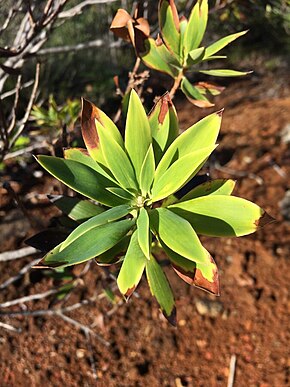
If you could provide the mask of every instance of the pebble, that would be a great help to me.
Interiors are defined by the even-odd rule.
[[[279,202],[280,211],[283,216],[286,219],[284,220],[290,221],[290,190],[288,190],[285,195],[283,199]]]
[[[282,130],[280,135],[281,137],[281,141],[286,144],[290,143],[290,123],[289,123],[287,124],[286,124]]]
[[[213,301],[206,299],[201,299],[197,298],[196,300],[195,298],[195,305],[197,310],[199,314],[203,316],[206,315],[212,318],[216,318],[223,310],[223,306],[221,302],[217,301]]]

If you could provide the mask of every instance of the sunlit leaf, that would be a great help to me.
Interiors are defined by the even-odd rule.
[[[131,235],[127,235],[123,238],[116,244],[111,248],[103,253],[99,255],[95,258],[96,263],[101,266],[105,266],[113,264],[119,261],[119,258],[124,255],[125,255],[127,249],[131,238]]]
[[[178,158],[180,158],[188,154],[206,147],[214,145],[216,141],[220,128],[222,115],[222,111],[220,111],[207,116],[189,128],[180,135],[176,139],[169,147],[164,155],[161,160],[156,171],[155,180],[159,179],[173,162]]]
[[[164,153],[172,142],[175,140],[178,135],[179,129],[179,125],[177,116],[175,108],[169,96],[169,93],[167,92],[159,99],[149,114],[149,122],[151,129],[153,142],[153,146],[155,158],[156,165],[158,164]]]
[[[164,315],[172,325],[176,326],[176,312],[175,303],[171,288],[165,275],[155,258],[151,255],[150,260],[146,260],[146,274],[150,289],[152,294],[156,299],[159,304],[162,311]]]
[[[196,106],[200,107],[201,108],[206,108],[214,106],[203,94],[201,94],[199,90],[194,86],[184,77],[181,83],[181,88],[183,92],[190,102]]]
[[[180,44],[179,19],[175,4],[174,5],[174,0],[160,0],[158,13],[159,17],[159,24],[163,39],[167,47],[179,58],[180,50],[179,52]]]
[[[124,217],[124,216],[128,215],[132,208],[128,205],[119,205],[121,206],[114,207],[91,218],[77,227],[62,244],[60,251],[61,251],[77,239],[86,233],[93,229],[95,229],[100,226],[114,221]]]
[[[211,180],[197,186],[180,199],[180,203],[181,201],[183,202],[189,200],[194,199],[198,197],[209,195],[231,195],[234,189],[235,185],[235,181],[230,179],[229,180],[225,179],[219,179],[215,180]]]
[[[184,42],[185,52],[188,53],[194,49],[198,48],[202,40],[206,29],[208,17],[208,0],[200,0],[202,1],[197,1],[191,12],[187,28],[185,33]]]
[[[208,263],[207,253],[206,251],[200,242],[198,237],[188,221],[187,221],[170,210],[165,208],[158,208],[150,212],[150,225],[158,236],[161,241],[171,249],[180,255],[188,259],[197,263],[206,264]]]
[[[154,153],[152,144],[150,144],[146,155],[143,162],[141,169],[139,181],[140,181],[140,186],[142,194],[145,198],[150,189],[154,178],[155,169],[155,166]]]
[[[151,240],[150,236],[149,219],[148,213],[144,207],[142,207],[139,212],[139,214],[137,220],[137,230],[138,242],[141,249],[144,255],[147,259],[150,259],[150,250]]]
[[[176,60],[172,53],[171,54],[163,43],[161,45],[157,45],[155,39],[149,38],[144,41],[144,49],[142,52],[138,52],[142,60],[148,67],[153,69],[167,74],[174,78],[178,73],[176,66],[180,65]]]
[[[147,260],[145,256],[138,243],[137,230],[132,235],[125,258],[122,264],[121,269],[118,276],[117,281],[118,286],[121,293],[128,297],[133,293],[137,286],[142,276],[145,266]]]
[[[147,153],[149,147],[152,141],[150,127],[146,113],[142,104],[135,90],[132,90],[129,103],[127,118],[126,122],[125,137],[125,146],[134,167],[136,173],[137,179],[139,179],[142,166],[145,157]],[[124,164],[119,166],[122,168],[125,168]],[[119,160],[120,165],[122,160]]]
[[[215,295],[219,295],[219,281],[218,270],[216,264],[213,259],[207,251],[207,264],[200,264],[189,260],[181,256],[170,249],[163,243],[162,246],[167,255],[170,260],[175,271],[184,281],[191,285],[198,287]]]
[[[49,198],[52,203],[58,207],[61,211],[72,219],[78,221],[82,221],[97,215],[103,212],[104,208],[100,206],[95,204],[88,200],[82,200],[76,197],[71,197],[60,195],[49,195]]]
[[[201,73],[212,76],[229,77],[243,76],[247,75],[251,73],[251,71],[247,72],[243,72],[234,70],[224,69],[214,69],[212,70],[200,70]]]
[[[84,164],[71,160],[67,160],[51,156],[40,155],[36,158],[39,164],[55,177],[69,187],[89,198],[97,201],[105,205],[112,206],[116,206],[124,203],[123,199],[117,197],[106,190],[105,187],[112,185],[112,181],[107,179],[95,170]]]
[[[87,232],[83,234],[61,251],[58,252],[54,250],[45,256],[42,262],[43,264],[54,267],[63,266],[63,267],[78,264],[84,262],[97,256],[108,250],[121,240],[134,225],[134,221],[129,219],[108,223],[91,229]]]
[[[191,178],[198,172],[212,152],[216,147],[216,145],[206,147],[188,154],[178,159],[161,175],[157,168],[154,182],[152,188],[152,201],[155,202],[167,197],[179,189]]]
[[[205,55],[205,59],[212,56],[233,41],[242,36],[246,34],[249,31],[243,31],[241,32],[232,34],[220,39],[206,48]]]
[[[96,123],[98,130],[104,158],[105,158],[106,164],[116,179],[124,189],[134,188],[137,189],[137,185],[134,170],[130,161],[127,155],[120,145],[109,135],[105,131],[103,127]]]
[[[255,232],[259,226],[261,226],[272,220],[259,206],[247,200],[233,196],[223,195],[208,195],[179,203],[169,206],[170,210],[188,220],[197,233],[212,236],[240,236],[249,234]]]
[[[199,62],[203,59],[205,53],[205,49],[204,47],[200,47],[190,51],[188,54],[186,64],[189,67]]]

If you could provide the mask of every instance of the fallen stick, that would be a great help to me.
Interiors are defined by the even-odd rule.
[[[230,361],[229,372],[227,387],[233,387],[234,383],[235,373],[236,360],[236,356],[234,353],[231,357]]]
[[[33,255],[39,253],[39,250],[38,250],[33,247],[25,247],[18,250],[4,252],[0,254],[0,262],[4,262],[19,259],[25,257],[29,255]]]

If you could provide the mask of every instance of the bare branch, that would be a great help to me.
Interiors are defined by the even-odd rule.
[[[32,255],[40,252],[36,249],[32,247],[25,247],[18,250],[4,252],[0,254],[0,262],[5,262],[18,259],[25,257],[29,255]]]
[[[75,45],[71,45],[56,47],[51,47],[40,50],[35,55],[40,56],[53,54],[70,52],[83,50],[89,48],[101,47],[102,46],[107,45],[107,44],[104,40],[100,39],[96,39],[96,40],[84,43],[80,43]],[[110,44],[109,47],[112,48],[118,47],[122,45],[122,41],[117,41]]]
[[[35,79],[33,87],[28,104],[26,109],[25,114],[18,128],[12,137],[9,142],[9,146],[11,147],[19,136],[23,130],[25,126],[28,121],[31,111],[33,105],[35,100],[38,87],[40,71],[40,65],[38,62],[36,66]]]
[[[10,331],[20,333],[22,332],[21,328],[17,328],[9,324],[4,323],[0,322],[0,327]]]
[[[117,1],[119,0],[86,0],[68,10],[59,13],[58,18],[69,18],[73,17],[82,13],[83,8],[87,7],[88,6],[99,4],[105,4],[112,3]]]
[[[58,289],[52,289],[48,291],[42,293],[34,294],[16,299],[2,303],[0,304],[0,308],[5,308],[19,304],[21,304],[35,300],[37,300],[45,298],[50,296],[51,295],[55,294],[60,290]]]
[[[1,290],[7,287],[18,280],[19,279],[29,271],[34,265],[38,264],[41,259],[39,258],[40,259],[36,259],[26,265],[21,269],[17,275],[10,278],[4,282],[0,285],[0,290]]]
[[[8,97],[11,96],[17,92],[17,88],[15,88],[6,92],[1,95],[0,96],[1,99],[3,100]],[[31,86],[34,82],[34,80],[29,80],[31,81],[26,82],[21,85],[20,90],[24,90],[23,89]]]

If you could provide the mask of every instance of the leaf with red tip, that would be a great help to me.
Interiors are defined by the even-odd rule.
[[[217,266],[215,262],[209,253],[204,249],[207,253],[207,257],[208,261],[207,264],[200,264],[189,260],[181,256],[170,249],[163,243],[162,246],[167,255],[170,260],[175,271],[184,281],[190,285],[195,286],[211,293],[217,296],[220,296],[220,291],[219,278]]]
[[[96,121],[105,128],[105,129],[118,144],[123,148],[123,141],[120,133],[118,129],[111,119],[102,111],[98,108],[92,103],[85,99],[82,99],[82,110],[81,119],[82,135],[88,151],[91,157],[96,161],[100,163],[105,165],[105,161],[102,152],[100,144],[99,134],[96,125]]]
[[[153,142],[153,146],[155,158],[156,165],[158,164],[162,156],[172,142],[177,138],[179,129],[179,125],[177,116],[175,108],[171,100],[168,91],[159,99],[150,112],[148,116],[152,134]]]
[[[118,9],[118,10],[111,24],[110,29],[116,36],[126,41],[130,42],[130,36],[128,30],[127,25],[129,21],[133,21],[133,19],[127,11],[123,9]]]
[[[198,89],[201,94],[206,94],[208,93],[214,96],[221,94],[221,92],[225,90],[225,87],[220,86],[212,83],[204,82],[199,82],[193,85]]]
[[[180,50],[180,40],[179,23],[179,19],[175,4],[173,0],[160,0],[158,13],[159,17],[159,22],[160,28],[162,35],[164,41],[169,50],[171,50],[175,54],[177,58],[179,58]]]
[[[202,108],[208,108],[214,106],[201,92],[184,77],[181,83],[181,88],[183,92],[189,101],[196,106]]]
[[[136,288],[138,284],[141,279],[145,266],[147,260],[142,251],[138,242],[138,234],[136,230],[132,235],[131,238],[126,255],[117,279],[117,282],[120,292],[127,297],[130,297]]]

